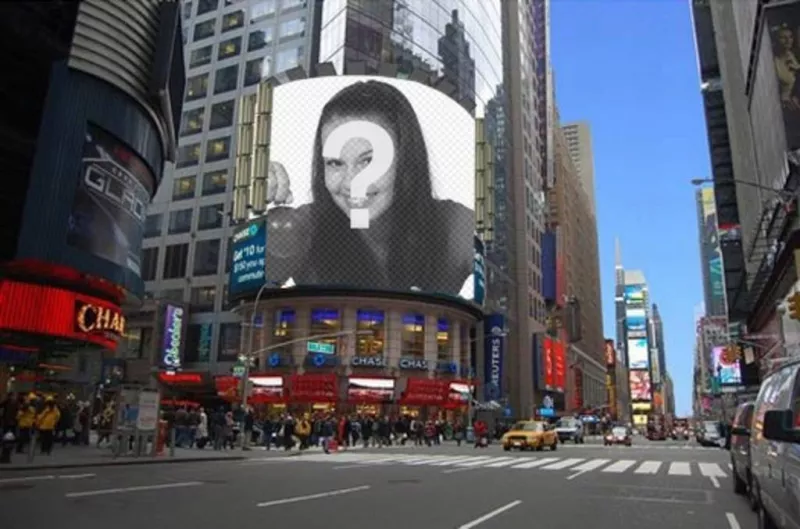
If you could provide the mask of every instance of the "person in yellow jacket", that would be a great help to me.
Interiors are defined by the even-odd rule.
[[[24,453],[26,448],[33,438],[33,434],[36,424],[36,415],[35,396],[27,396],[21,405],[17,413],[17,422],[18,434],[16,442],[16,453]]]
[[[42,454],[51,454],[53,445],[55,428],[57,427],[61,414],[53,398],[49,397],[46,400],[44,409],[39,414],[36,419],[36,425],[39,431],[41,443],[41,450]]]
[[[301,419],[296,425],[295,434],[298,438],[300,442],[300,449],[303,450],[308,448],[311,434],[311,425],[307,415],[304,415]]]

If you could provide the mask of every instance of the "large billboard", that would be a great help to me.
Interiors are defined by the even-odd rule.
[[[245,226],[235,230],[230,241],[231,247],[231,265],[229,283],[229,291],[231,299],[245,293],[259,290],[266,281],[266,262],[267,230],[264,218],[256,220]]]
[[[651,401],[652,392],[650,375],[649,371],[643,370],[629,370],[630,394],[631,401]]]
[[[89,123],[85,133],[79,179],[67,225],[67,244],[73,247],[111,262],[140,276],[142,242],[146,210],[154,191],[155,181],[152,171],[142,159],[133,150],[111,134]]]
[[[267,250],[267,274],[270,284],[336,286],[395,291],[420,291],[474,299],[475,169],[475,122],[467,111],[442,92],[411,80],[360,76],[335,76],[300,80],[278,86],[273,91],[267,196],[268,241]]]
[[[722,315],[726,313],[726,307],[723,264],[719,238],[715,198],[713,188],[709,187],[701,189],[702,227],[702,253],[703,265],[706,269],[704,275],[705,280],[706,306],[707,312],[712,315]]]
[[[627,339],[628,369],[649,369],[649,351],[647,338],[637,338],[633,339]]]
[[[712,367],[713,371],[719,378],[719,383],[724,386],[727,385],[740,385],[742,381],[740,361],[738,358],[732,360],[727,358],[724,346],[717,346],[712,349]]]
[[[644,305],[645,301],[645,285],[625,285],[624,290],[624,297],[626,305],[631,306],[637,306]]]
[[[778,95],[782,108],[784,130],[788,149],[793,151],[800,148],[800,83],[798,83],[797,75],[800,68],[800,57],[798,33],[800,26],[800,4],[794,2],[765,7],[764,11],[766,21],[765,28],[771,41],[773,66],[777,79]]]
[[[647,316],[646,312],[642,307],[637,309],[626,309],[626,317],[625,324],[628,338],[643,338],[647,336]]]
[[[503,379],[504,375],[503,370],[505,338],[505,317],[501,314],[489,314],[485,319],[485,325],[486,335],[484,373],[485,378],[484,383],[484,397],[486,401],[490,401],[499,399],[503,397]]]

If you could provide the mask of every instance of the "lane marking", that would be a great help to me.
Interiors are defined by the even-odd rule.
[[[521,458],[513,457],[515,458],[509,458],[509,460],[490,464],[491,465],[486,465],[486,467],[493,468],[500,468],[509,466],[515,464],[517,464]]]
[[[457,528],[459,529],[471,529],[521,504],[523,502],[520,500],[516,500],[490,512],[472,521],[462,525]]]
[[[77,498],[116,494],[134,492],[180,488],[201,486],[205,483],[197,481],[184,482],[161,484],[156,485],[138,486],[119,488],[103,489],[69,493],[65,494],[65,498]]]
[[[495,460],[498,458],[486,456],[480,456],[475,458],[472,458],[472,460],[457,464],[456,466],[461,467],[471,467],[481,465]]]
[[[720,484],[717,477],[715,476],[709,476],[709,478],[712,484],[715,488],[720,488]]]
[[[668,475],[691,476],[691,468],[689,462],[674,462],[671,463],[668,471]]]
[[[435,463],[431,466],[448,466],[467,461],[472,459],[473,456],[455,456],[450,459],[440,462]]]
[[[622,473],[635,464],[638,461],[632,460],[620,460],[607,467],[600,472],[609,473]]]
[[[633,472],[636,474],[657,474],[662,464],[662,461],[645,461]]]
[[[549,470],[556,470],[565,469],[576,464],[580,463],[585,460],[582,458],[570,458],[542,467],[542,469]]]
[[[584,463],[573,468],[572,471],[577,471],[576,473],[571,475],[566,478],[567,480],[571,480],[576,478],[584,474],[592,471],[606,464],[611,461],[608,459],[594,459]]]
[[[476,467],[463,467],[459,468],[454,468],[446,470],[441,473],[445,474],[451,474],[468,471],[475,470],[478,468]]]
[[[343,495],[351,493],[358,492],[370,489],[370,485],[363,485],[363,486],[341,489],[320,493],[308,495],[269,501],[256,504],[258,508],[268,507],[288,504],[325,498]]]
[[[730,512],[726,512],[726,518],[731,529],[741,529],[741,527],[735,514]]]
[[[527,469],[534,468],[538,466],[554,462],[559,460],[559,458],[549,457],[544,457],[546,458],[536,459],[530,462],[524,463],[510,467],[512,469]]]
[[[434,456],[423,459],[422,461],[416,461],[408,464],[415,466],[420,465],[427,465],[437,463],[446,459],[449,456]]]
[[[66,480],[84,479],[90,478],[96,476],[96,474],[92,473],[86,473],[84,474],[62,475],[58,476],[57,475],[58,479],[68,479]]]
[[[365,462],[361,462],[363,463],[358,463],[343,465],[336,466],[332,467],[332,470],[339,470],[359,468],[372,468],[383,465],[381,463]]]

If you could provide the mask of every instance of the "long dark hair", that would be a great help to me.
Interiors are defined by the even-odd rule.
[[[437,282],[435,272],[430,270],[430,261],[436,261],[431,246],[446,237],[445,226],[436,219],[436,201],[433,196],[427,148],[416,113],[407,98],[394,86],[379,81],[356,82],[344,88],[331,98],[324,107],[316,130],[312,168],[312,191],[314,212],[311,219],[310,250],[305,266],[311,273],[309,278],[318,284],[376,288],[406,289],[416,285],[424,290],[429,281]],[[387,225],[388,255],[386,273],[382,271],[379,263],[356,230],[350,228],[349,217],[335,203],[325,183],[324,162],[322,154],[322,127],[336,116],[357,116],[366,114],[379,115],[386,124],[393,127],[396,140],[394,198],[380,223]]]

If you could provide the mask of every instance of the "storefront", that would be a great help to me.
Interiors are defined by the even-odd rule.
[[[395,399],[396,380],[390,377],[370,376],[352,376],[347,379],[347,391],[346,398],[347,402],[355,413],[379,416],[391,413],[391,407]]]

